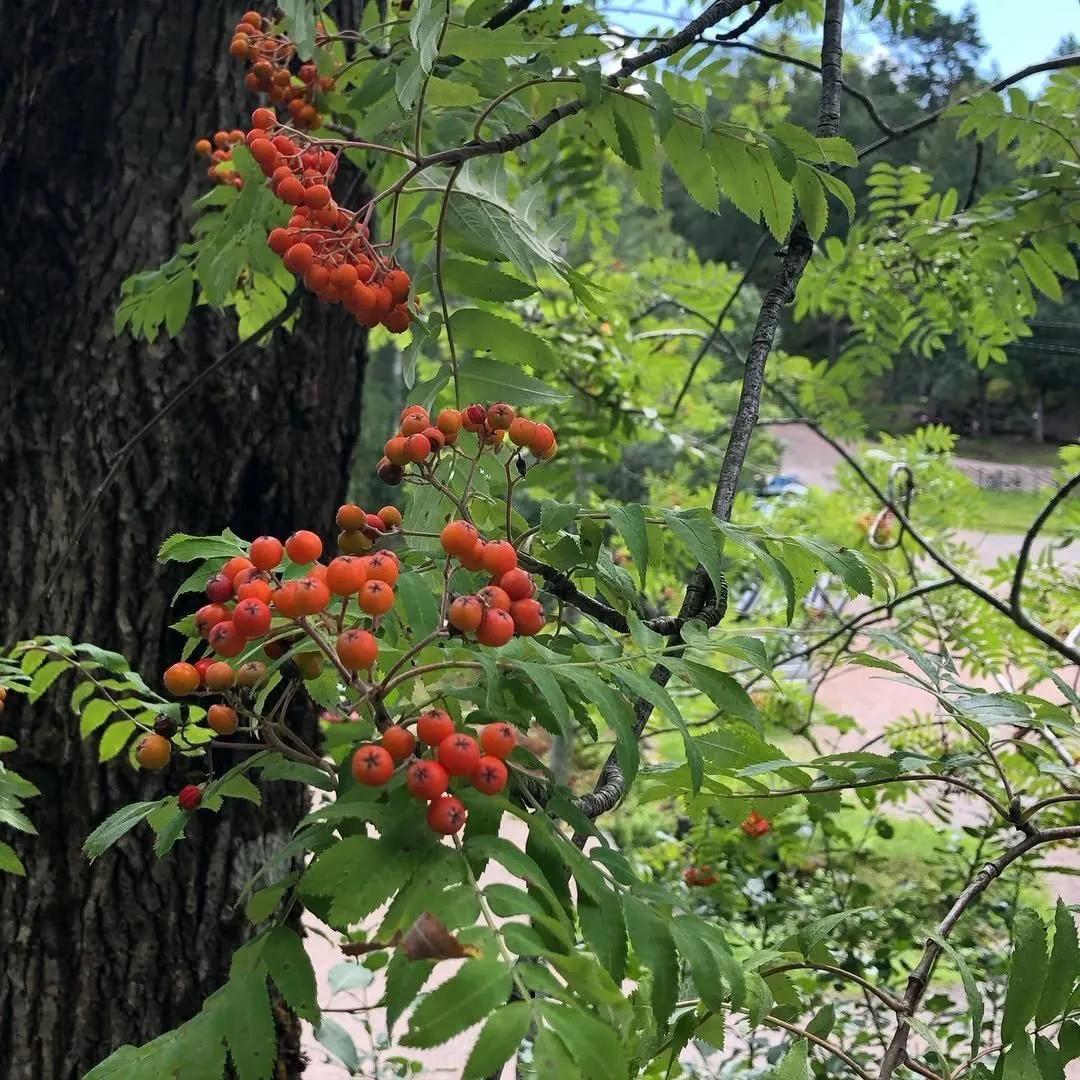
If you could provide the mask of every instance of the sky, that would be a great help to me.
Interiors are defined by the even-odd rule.
[[[976,11],[984,40],[988,46],[988,54],[1004,74],[1049,57],[1061,39],[1070,32],[1080,37],[1080,0],[969,0]],[[957,15],[963,8],[966,0],[937,0],[939,9]]]

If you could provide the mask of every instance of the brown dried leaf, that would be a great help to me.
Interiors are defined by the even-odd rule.
[[[439,960],[479,956],[479,951],[476,947],[462,944],[437,917],[428,912],[423,912],[402,937],[398,943],[409,958],[414,960],[425,959]]]

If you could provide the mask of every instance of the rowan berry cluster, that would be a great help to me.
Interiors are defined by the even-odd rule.
[[[499,794],[506,786],[509,774],[505,761],[517,743],[517,730],[507,723],[488,724],[481,732],[479,741],[468,733],[457,731],[450,715],[443,710],[431,709],[416,717],[415,733],[403,724],[390,726],[384,731],[378,744],[364,744],[352,757],[352,773],[360,784],[377,787],[387,784],[401,767],[404,772],[406,789],[415,797],[428,803],[426,822],[435,833],[450,835],[460,831],[467,819],[467,808],[451,790],[451,785],[469,783],[476,790],[489,795]]]
[[[232,131],[221,130],[215,133],[212,140],[205,138],[197,140],[194,148],[197,153],[210,159],[211,163],[207,170],[208,177],[214,181],[241,189],[244,184],[243,178],[231,167],[222,167],[228,162],[232,162],[232,148],[245,140],[245,133],[237,129]]]
[[[300,65],[294,76],[289,66],[296,53],[294,45],[283,35],[273,33],[271,21],[254,11],[248,11],[236,25],[228,54],[249,63],[249,69],[245,77],[245,85],[250,92],[266,94],[273,103],[286,105],[295,127],[313,130],[323,125],[323,118],[317,106],[318,95],[334,88],[334,79],[327,75],[320,76],[315,65],[309,62]]]
[[[498,402],[487,406],[476,402],[461,410],[450,408],[442,409],[433,421],[421,405],[409,405],[401,412],[399,430],[384,445],[384,456],[377,464],[377,473],[384,482],[396,487],[404,479],[406,466],[433,462],[444,448],[456,444],[462,430],[475,434],[482,446],[497,449],[507,440],[515,446],[518,456],[527,450],[538,460],[549,460],[558,452],[555,432],[546,423],[538,423],[519,415],[510,404]]]
[[[761,815],[756,811],[751,811],[741,824],[740,827],[744,833],[748,836],[756,838],[764,835],[771,831],[772,826],[769,820]]]
[[[252,128],[245,137],[248,148],[280,200],[295,208],[286,227],[272,229],[266,241],[288,270],[302,277],[306,286],[326,303],[341,303],[363,326],[372,327],[381,324],[397,334],[407,329],[412,321],[407,304],[412,284],[410,276],[373,246],[364,213],[343,208],[334,199],[331,189],[338,167],[338,155],[297,133],[289,134],[270,108],[258,108],[252,115]]]
[[[710,887],[716,884],[719,878],[710,866],[706,865],[701,866],[695,865],[690,865],[683,870],[683,877],[685,884],[689,887]]]

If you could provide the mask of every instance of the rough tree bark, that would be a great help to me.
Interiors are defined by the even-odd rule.
[[[236,338],[232,322],[201,308],[178,340],[147,345],[113,337],[111,325],[120,282],[128,273],[161,263],[188,232],[187,206],[205,183],[189,149],[195,136],[237,125],[252,106],[227,51],[230,28],[244,8],[201,0],[94,0],[73,6],[51,0],[13,0],[5,12],[3,106],[0,110],[0,189],[5,193],[0,293],[0,640],[15,626],[31,594],[60,553],[87,497],[128,435]],[[21,744],[12,764],[43,790],[31,809],[41,836],[14,840],[28,868],[27,880],[0,874],[0,1073],[4,1080],[74,1080],[123,1042],[140,1043],[190,1017],[226,974],[230,955],[245,936],[245,919],[230,906],[255,865],[287,835],[307,801],[294,785],[272,785],[262,811],[234,802],[222,816],[201,815],[167,860],[155,861],[147,829],[137,830],[91,868],[78,850],[88,832],[119,805],[176,790],[186,775],[178,761],[161,775],[137,775],[124,760],[100,767],[94,747],[81,743],[61,684],[33,708],[12,700],[2,724]],[[342,494],[358,428],[365,353],[362,335],[343,311],[304,309],[297,335],[282,333],[210,382],[143,442],[99,508],[74,560],[31,621],[30,632],[58,632],[125,652],[151,681],[174,658],[179,638],[166,628],[177,572],[153,561],[159,540],[173,531],[287,532],[296,526],[326,527]]]

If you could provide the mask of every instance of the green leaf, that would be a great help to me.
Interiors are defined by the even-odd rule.
[[[1001,1040],[1007,1044],[1022,1037],[1027,1023],[1035,1014],[1044,985],[1047,971],[1046,928],[1037,914],[1030,909],[1022,908],[1016,914],[1013,929],[1013,950],[1001,1023]]]
[[[301,892],[331,897],[330,921],[337,926],[359,921],[368,915],[406,883],[416,865],[413,859],[393,843],[366,836],[350,836],[338,841],[318,856],[301,878]]]
[[[534,859],[515,845],[500,837],[492,835],[478,835],[467,839],[465,845],[466,854],[475,866],[478,860],[481,866],[488,859],[494,859],[513,875],[526,881],[538,889],[548,903],[552,914],[559,915],[562,909],[549,882],[542,869]]]
[[[568,666],[558,666],[554,669],[559,678],[576,684],[588,701],[592,702],[605,722],[615,735],[617,760],[626,782],[626,790],[630,789],[637,774],[640,762],[640,747],[633,729],[635,715],[630,705],[621,694],[592,671]]]
[[[421,1048],[428,1048],[440,1045],[478,1021],[506,1002],[511,986],[510,971],[503,962],[492,959],[467,960],[450,980],[435,989],[422,1001],[411,1016],[407,1032],[401,1041],[403,1045]]]
[[[420,574],[406,573],[400,576],[397,583],[397,595],[400,602],[400,611],[404,618],[405,625],[411,632],[415,640],[421,639],[437,628],[440,612],[433,591]]]
[[[659,512],[673,533],[681,539],[706,570],[718,596],[724,591],[726,584],[722,568],[721,549],[714,530],[714,518],[706,511],[677,512],[662,507]]]
[[[580,1008],[545,1001],[540,1008],[545,1021],[567,1049],[577,1068],[586,1080],[625,1080],[629,1072],[629,1067],[622,1044],[611,1028]]]
[[[486,1077],[500,1072],[503,1066],[514,1054],[525,1038],[531,1022],[531,1004],[524,1001],[516,1001],[502,1006],[489,1016],[469,1056],[462,1075],[463,1080],[482,1080]]]
[[[282,882],[267,887],[257,891],[251,895],[246,906],[246,915],[253,924],[257,924],[265,920],[275,911],[286,889],[286,883]]]
[[[395,92],[402,109],[406,113],[410,112],[416,103],[425,74],[421,65],[420,54],[416,52],[412,52],[398,65],[395,80]]]
[[[511,320],[477,308],[462,308],[450,315],[449,326],[459,347],[470,348],[479,352],[493,352],[514,363],[527,363],[535,367],[551,367],[554,363],[554,357],[546,342],[535,334],[522,328]]]
[[[465,107],[475,104],[480,101],[480,95],[475,86],[433,76],[429,79],[426,97],[426,102],[429,107]]]
[[[680,954],[689,963],[694,982],[703,1001],[709,1008],[720,1008],[723,1003],[722,985],[727,985],[733,1007],[740,1008],[745,992],[745,978],[741,967],[732,954],[720,929],[696,915],[681,915],[672,920],[670,927]]]
[[[296,47],[298,57],[302,60],[310,59],[314,55],[316,21],[320,6],[313,0],[280,0],[278,6],[282,13],[283,28]]]
[[[1042,1076],[1032,1049],[1031,1040],[1022,1032],[1017,1032],[1016,1040],[1004,1056],[1002,1076],[1008,1080],[1048,1080]]]
[[[820,181],[830,193],[844,205],[849,221],[853,221],[856,211],[855,199],[849,187],[839,178],[827,173],[820,173],[819,177]]]
[[[228,558],[240,555],[246,555],[246,549],[235,539],[225,536],[194,536],[181,533],[170,535],[158,549],[157,558],[159,562],[177,561],[184,562],[221,557]]]
[[[328,974],[328,984],[332,993],[336,994],[348,990],[363,989],[371,985],[374,980],[374,973],[362,964],[350,961],[346,961],[331,968]]]
[[[650,1001],[658,1026],[665,1026],[674,1010],[678,994],[678,960],[675,946],[666,922],[649,906],[628,893],[622,901],[630,943],[639,960],[651,975]]]
[[[703,779],[703,763],[700,749],[692,737],[686,722],[679,709],[666,690],[648,676],[632,669],[619,668],[612,671],[613,676],[628,687],[633,693],[647,701],[662,712],[681,733],[690,771],[692,788],[695,793],[700,790]]]
[[[828,222],[828,208],[825,192],[816,170],[801,162],[797,166],[794,183],[800,210],[805,221],[807,229],[813,239],[817,241],[824,232]]]
[[[744,140],[714,133],[708,136],[705,144],[723,194],[743,213],[755,223],[761,218],[761,200],[754,179],[755,170],[749,154],[750,146]]]
[[[409,32],[410,40],[419,55],[421,68],[426,73],[431,71],[438,51],[438,41],[443,22],[442,10],[433,10],[432,0],[418,0],[409,22]]]
[[[510,400],[514,405],[529,406],[534,405],[551,406],[566,400],[569,395],[525,374],[508,364],[480,357],[473,357],[462,364],[460,368],[461,394],[469,400]]]
[[[1075,921],[1071,912],[1060,896],[1056,904],[1054,938],[1044,985],[1034,1017],[1038,1026],[1042,1027],[1063,1014],[1070,1000],[1072,988],[1080,974],[1080,949]]]
[[[781,175],[771,155],[763,151],[756,151],[750,155],[756,162],[755,179],[765,221],[771,233],[779,242],[783,242],[790,232],[794,218],[794,203],[792,186]]]
[[[834,136],[832,137],[822,137],[817,139],[817,144],[829,161],[847,167],[857,167],[859,163],[858,155],[853,145],[846,139]]]
[[[630,503],[625,505],[609,504],[607,509],[613,525],[624,539],[636,569],[641,586],[645,587],[649,557],[649,546],[644,508],[637,504]]]
[[[569,705],[552,669],[546,666],[518,661],[514,666],[526,674],[532,681],[550,710],[562,735],[569,736],[571,729],[571,715]]]
[[[716,177],[709,157],[704,146],[704,133],[700,127],[684,120],[676,119],[664,137],[663,146],[672,167],[689,194],[709,213],[719,213],[719,195]]]
[[[1032,248],[1023,248],[1019,253],[1019,260],[1032,284],[1047,296],[1056,301],[1062,301],[1062,290],[1056,276],[1042,257]]]
[[[31,681],[27,697],[30,704],[37,702],[48,690],[63,673],[70,669],[72,665],[66,660],[55,660],[44,664],[36,669]]]
[[[450,291],[491,302],[510,301],[524,298],[536,292],[536,286],[479,262],[457,258],[446,258],[442,264],[442,272],[445,285]]]
[[[111,760],[121,753],[136,730],[136,726],[132,721],[124,719],[111,723],[105,731],[100,741],[98,751],[99,761],[103,762]]]
[[[86,738],[105,723],[116,710],[116,705],[111,701],[101,698],[95,698],[84,707],[80,719],[80,736]],[[83,684],[90,685],[93,690],[93,684]]]
[[[387,1032],[391,1033],[403,1014],[412,1003],[422,987],[431,974],[435,966],[433,961],[413,961],[403,952],[396,952],[387,966],[384,998],[387,1020]]]
[[[808,1045],[806,1040],[801,1039],[794,1042],[778,1066],[771,1074],[771,1080],[809,1080],[811,1075],[808,1065]]]
[[[971,1029],[970,1057],[974,1058],[978,1053],[981,1042],[984,1011],[984,1002],[976,980],[967,964],[949,941],[932,932],[928,936],[936,942],[949,956],[960,975],[966,996]]]
[[[238,1080],[267,1080],[272,1075],[276,1054],[276,1033],[267,992],[265,970],[259,969],[232,977],[223,989],[219,1006],[221,1010],[223,1027]]]
[[[82,847],[83,852],[92,862],[135,826],[145,819],[151,812],[163,804],[164,800],[150,802],[138,802],[122,807],[111,815],[88,836]]]
[[[263,957],[271,978],[285,1000],[297,1014],[317,1026],[320,1018],[315,977],[311,962],[306,953],[301,939],[293,930],[280,926],[272,930],[265,940],[263,947]]]
[[[328,1016],[323,1016],[319,1025],[314,1032],[315,1040],[342,1063],[351,1075],[359,1072],[361,1063],[352,1038],[346,1029]]]
[[[6,843],[0,841],[0,872],[4,872],[24,877],[26,873],[24,865],[14,850]]]

